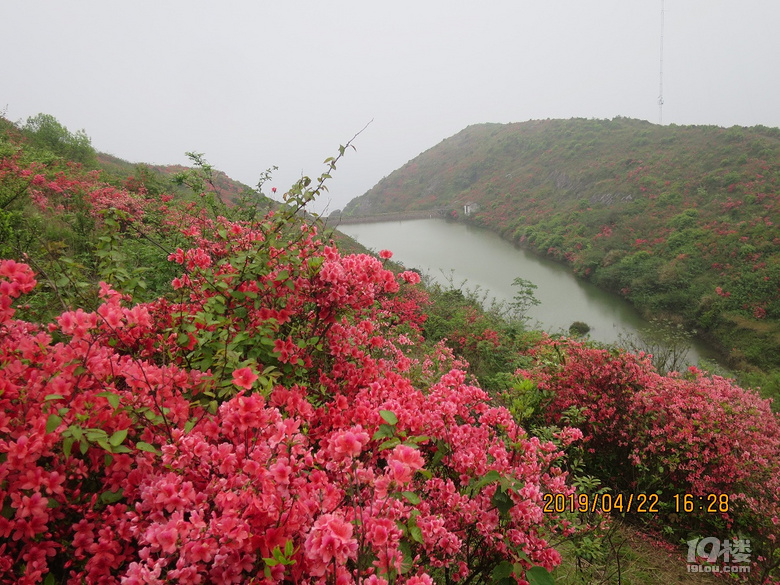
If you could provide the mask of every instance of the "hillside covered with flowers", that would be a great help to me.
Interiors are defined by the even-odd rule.
[[[749,578],[756,583],[779,582],[780,419],[756,393],[698,370],[661,377],[644,356],[530,332],[480,309],[452,291],[425,290],[416,272],[395,268],[390,254],[348,253],[303,212],[347,148],[342,146],[319,179],[303,178],[284,195],[285,204],[271,205],[259,191],[228,206],[204,179],[189,197],[149,189],[137,178],[106,177],[39,144],[14,126],[5,122],[0,155],[0,583],[320,583],[324,584],[551,583],[565,543],[575,543],[581,559],[594,563],[613,521],[624,516],[672,543],[695,534],[749,538],[754,547]],[[607,493],[659,493],[657,512],[595,508],[572,503]],[[725,493],[728,503],[713,510],[675,509],[675,500]],[[200,164],[189,178],[208,179],[210,168]]]

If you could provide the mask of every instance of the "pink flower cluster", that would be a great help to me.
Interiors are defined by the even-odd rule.
[[[40,583],[49,575],[63,583],[240,583],[247,582],[432,583],[432,571],[454,566],[460,579],[492,571],[470,551],[481,550],[489,559],[552,568],[560,559],[548,541],[553,535],[572,532],[556,516],[542,514],[542,493],[569,493],[560,450],[527,435],[504,409],[493,406],[483,390],[468,384],[461,364],[440,346],[418,370],[408,352],[419,332],[424,294],[384,268],[378,259],[362,255],[345,256],[316,240],[316,229],[305,227],[295,245],[283,246],[273,238],[273,217],[260,226],[192,216],[183,229],[198,245],[170,256],[188,269],[178,280],[178,300],[138,304],[102,283],[97,311],[71,310],[44,327],[14,319],[13,302],[36,284],[30,267],[11,261],[0,262],[0,498],[5,512],[0,518],[0,582]],[[198,370],[191,363],[206,363],[209,343],[232,348],[231,367]],[[512,505],[502,513],[494,499],[498,492]],[[503,482],[478,483],[489,472]],[[286,374],[273,379],[274,368]]]
[[[705,512],[685,515],[686,528],[690,529],[697,521],[704,529],[715,530],[723,525],[737,533],[749,534],[757,550],[762,551],[769,567],[777,547],[776,523],[780,513],[780,417],[771,410],[769,402],[721,377],[707,375],[693,367],[684,375],[662,376],[655,372],[646,357],[595,349],[575,341],[556,341],[547,339],[535,349],[541,366],[519,372],[536,382],[540,390],[550,394],[546,412],[550,422],[560,422],[575,406],[583,416],[582,428],[591,454],[591,463],[621,489],[638,491],[664,489],[664,501],[671,502],[673,494],[728,494],[731,502],[729,511],[713,515]],[[659,473],[664,481],[659,485]]]
[[[12,318],[15,312],[12,306],[12,301],[25,293],[29,293],[37,284],[32,271],[26,264],[21,264],[11,260],[2,260],[0,263],[0,324]]]

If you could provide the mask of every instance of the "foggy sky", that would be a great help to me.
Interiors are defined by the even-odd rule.
[[[0,111],[16,122],[41,112],[52,114],[72,131],[84,128],[96,148],[134,162],[185,163],[184,151],[203,152],[214,166],[253,186],[264,169],[278,165],[272,184],[281,192],[303,174],[315,176],[324,170],[322,162],[370,121],[330,183],[330,210],[341,207],[407,161],[470,124],[552,118],[609,118],[623,116],[659,122],[661,0],[566,0],[406,1],[277,1],[253,0],[15,1],[0,2]],[[780,126],[780,34],[780,3],[770,0],[665,0],[663,123]]]

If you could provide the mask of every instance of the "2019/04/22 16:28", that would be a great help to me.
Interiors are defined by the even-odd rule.
[[[543,511],[547,513],[580,512],[594,512],[598,510],[608,513],[614,512],[625,513],[659,513],[661,501],[659,494],[626,494],[620,493],[588,494],[544,494],[543,498],[545,503]],[[730,498],[728,494],[708,494],[704,495],[682,494],[675,494],[672,499],[675,513],[690,513],[696,511],[711,513],[725,513],[729,511],[730,503]]]

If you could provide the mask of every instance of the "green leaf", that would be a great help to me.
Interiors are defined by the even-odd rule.
[[[409,534],[413,541],[423,544],[423,537],[421,529],[417,525],[409,527]]]
[[[159,451],[152,445],[142,441],[138,441],[140,442],[136,442],[135,446],[138,450],[157,454]]]
[[[53,574],[54,573],[48,573],[45,579],[44,580],[44,585],[56,585],[56,580]]]
[[[110,444],[115,447],[121,445],[127,436],[128,432],[127,428],[122,430],[119,430],[113,433],[109,440]]]
[[[403,557],[401,564],[400,574],[405,574],[409,572],[412,568],[413,564],[413,557],[410,546],[408,542],[404,540],[400,542],[398,547]]]
[[[62,418],[55,414],[53,414],[48,417],[45,429],[47,433],[51,433],[55,431],[59,427],[62,422]]]
[[[46,396],[45,395],[44,401],[59,400],[64,399],[64,396],[63,396],[59,394],[50,394]]]
[[[392,411],[386,410],[380,410],[379,413],[382,418],[389,424],[393,426],[397,424],[398,420],[396,415]]]
[[[188,346],[190,342],[190,338],[188,334],[184,332],[182,332],[178,334],[177,339],[177,345],[184,347]]]
[[[509,491],[511,490],[518,491],[524,487],[524,482],[517,480],[513,477],[502,476],[499,481],[501,486],[504,491]]]
[[[69,457],[71,453],[73,442],[74,444],[74,438],[72,437],[65,437],[63,440],[63,452],[66,457]]]
[[[397,437],[393,437],[385,441],[379,445],[378,450],[384,450],[392,448],[396,446],[402,441]]]
[[[553,577],[545,568],[539,566],[535,566],[526,571],[526,578],[530,585],[555,585]]]
[[[123,489],[121,488],[116,492],[106,491],[101,494],[100,497],[101,502],[108,504],[114,503],[122,499],[123,495]]]
[[[402,492],[403,497],[412,504],[416,505],[420,503],[420,498],[416,493],[408,491],[403,491],[405,492]]]
[[[503,561],[495,567],[492,572],[492,577],[494,581],[499,581],[503,579],[511,577],[513,570],[513,564],[507,561]]]
[[[102,429],[87,429],[85,434],[88,441],[95,442],[102,440],[105,441],[108,437],[106,432]]]
[[[394,436],[395,432],[394,428],[392,426],[385,424],[381,424],[379,428],[375,433],[372,438],[374,440],[379,440],[384,438],[388,438]]]
[[[440,440],[436,440],[436,446],[437,450],[431,462],[431,465],[434,466],[440,463],[444,457],[450,453],[451,449],[448,443]]]
[[[14,517],[17,510],[10,505],[11,504],[7,504],[2,508],[2,512],[0,512],[1,516],[7,519],[10,519]]]
[[[470,488],[475,492],[479,490],[484,486],[488,484],[501,479],[500,474],[495,470],[490,470]]]
[[[111,392],[102,392],[98,394],[98,396],[105,397],[111,406],[115,409],[119,408],[120,401],[120,397],[116,394]]]
[[[490,502],[503,514],[507,514],[511,509],[514,505],[514,503],[509,495],[503,491],[499,486],[495,492]]]

